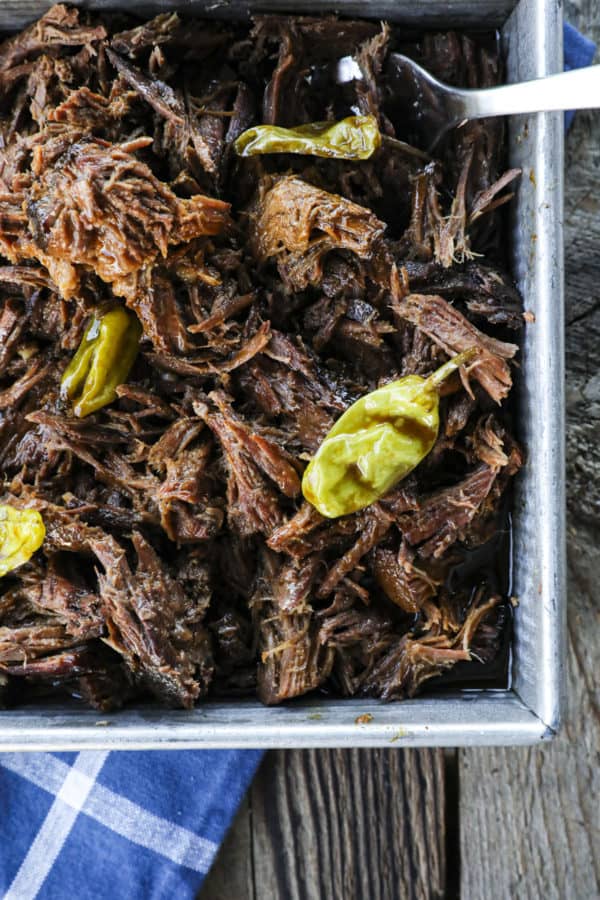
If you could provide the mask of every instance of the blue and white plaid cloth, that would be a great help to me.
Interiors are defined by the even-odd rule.
[[[195,897],[259,763],[261,751],[232,751],[25,753],[0,754],[0,888],[4,900],[185,900]],[[596,46],[569,26],[565,26],[565,68],[575,68],[591,64]]]
[[[0,884],[4,900],[136,900],[184,900],[195,897],[262,756],[261,751],[203,751],[155,752],[6,753],[0,757]]]

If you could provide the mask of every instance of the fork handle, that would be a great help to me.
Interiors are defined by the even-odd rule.
[[[558,111],[591,108],[600,108],[600,64],[557,74],[522,83],[491,88],[460,91],[463,108],[458,103],[454,110],[456,121],[466,118],[477,118],[547,111]]]

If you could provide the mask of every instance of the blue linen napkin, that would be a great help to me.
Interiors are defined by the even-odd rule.
[[[0,893],[4,900],[159,900],[184,900],[195,897],[263,755],[260,750],[207,751],[89,752],[73,753],[7,753],[1,755],[0,782]]]
[[[261,750],[207,751],[189,751],[45,753],[0,753],[0,889],[4,900],[185,900],[195,898],[260,761]],[[565,24],[564,43],[565,69],[590,65],[595,52],[595,44]],[[566,114],[566,127],[572,122],[573,112]]]
[[[563,37],[564,61],[564,66],[565,70],[570,70],[588,66],[592,63],[596,50],[596,46],[594,42],[580,33],[574,27],[565,22]],[[567,130],[571,126],[575,113],[574,111],[567,111],[565,114],[565,126]]]

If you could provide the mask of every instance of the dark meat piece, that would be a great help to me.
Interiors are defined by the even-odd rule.
[[[200,694],[206,691],[212,675],[212,660],[208,634],[201,623],[208,603],[208,596],[199,590],[199,581],[192,596],[171,576],[151,545],[138,533],[133,533],[132,542],[137,558],[137,567],[132,571],[124,548],[112,537],[99,528],[87,526],[73,514],[47,503],[41,503],[41,510],[47,530],[44,553],[63,551],[95,556],[104,570],[97,573],[98,587],[97,605],[103,618],[108,635],[105,639],[123,658],[139,682],[167,703],[189,707]],[[61,646],[57,628],[49,625],[38,629],[34,636],[39,653],[52,651]],[[6,641],[13,644],[24,639],[18,629],[7,629]],[[208,592],[208,582],[203,586]]]
[[[0,626],[0,664],[22,664],[41,657],[62,652],[65,648],[71,648],[77,641],[59,621],[48,618],[35,618],[16,627]]]
[[[357,541],[351,549],[339,559],[327,574],[320,586],[318,592],[318,596],[323,598],[333,591],[342,579],[356,568],[360,561],[385,535],[391,526],[392,520],[388,513],[377,504],[375,504],[366,510],[362,517],[364,523],[360,526],[361,534]]]
[[[23,331],[27,323],[22,307],[20,303],[9,299],[4,302],[0,316],[0,373],[3,373],[11,358],[15,352]]]
[[[243,619],[240,614],[230,610],[219,619],[210,624],[210,630],[215,636],[217,644],[217,657],[221,663],[222,668],[231,669],[235,663],[245,662],[250,663],[253,659],[251,635],[249,622]]]
[[[497,476],[490,491],[470,523],[465,534],[465,543],[469,546],[477,547],[492,539],[499,529],[504,528],[505,513],[501,500],[511,480],[523,466],[524,456],[520,447],[505,429],[493,420],[478,429],[479,433],[476,443],[474,458],[478,459],[478,452],[493,460]],[[496,441],[500,436],[502,440],[502,448]],[[480,436],[483,431],[485,439]],[[486,442],[491,439],[491,445]],[[505,458],[506,462],[500,467]]]
[[[79,23],[79,14],[76,9],[57,4],[49,9],[42,17],[20,33],[4,41],[0,46],[0,72],[5,73],[25,60],[45,52],[52,48],[78,46],[102,39],[106,36],[106,30],[101,24],[92,27],[84,26]]]
[[[441,646],[417,640],[405,635],[377,663],[362,684],[362,690],[386,700],[400,699],[413,696],[425,681],[440,674],[445,670],[453,667],[457,662],[468,661],[470,657],[468,650],[447,646],[447,640],[442,640]]]
[[[318,89],[318,81],[313,89],[305,74],[315,67],[315,75],[322,61],[343,56],[355,52],[362,42],[374,34],[377,26],[366,22],[345,22],[332,18],[321,18],[274,16],[259,17],[251,36],[257,43],[251,58],[251,63],[261,62],[271,45],[278,48],[277,62],[264,92],[263,105],[263,122],[270,124],[293,126],[305,121],[325,119],[323,97]],[[335,87],[331,83],[329,88],[332,93]]]
[[[126,83],[136,90],[143,99],[160,115],[177,125],[183,125],[185,121],[185,110],[182,99],[177,96],[171,87],[158,79],[149,77],[128,64],[112,50],[108,48],[107,57]]]
[[[199,195],[186,199],[177,198],[167,185],[159,181],[145,164],[136,159],[132,151],[146,144],[116,146],[89,140],[74,143],[54,164],[43,171],[33,184],[27,202],[27,216],[32,238],[23,235],[23,255],[37,257],[48,269],[63,296],[68,298],[78,290],[79,278],[75,265],[90,267],[104,281],[111,283],[114,291],[124,296],[128,296],[128,278],[160,256],[166,257],[170,245],[189,241],[199,236],[219,233],[227,224],[228,204]]]
[[[322,561],[318,555],[313,555],[301,561],[292,560],[281,568],[274,582],[273,589],[273,602],[276,609],[284,613],[302,613],[310,610],[313,589],[318,575],[323,569]]]
[[[210,175],[216,176],[223,151],[225,125],[221,116],[210,116],[194,110],[191,102],[185,102],[183,97],[163,81],[153,76],[148,76],[129,64],[113,51],[108,48],[107,56],[124,81],[137,92],[142,99],[150,105],[155,112],[165,120],[165,132],[162,140],[169,148],[171,159],[176,158],[179,164],[175,169],[184,170],[187,164],[196,175],[201,175],[202,169]],[[219,111],[231,94],[231,86],[227,84],[211,92],[210,107]],[[204,104],[200,101],[198,105],[201,110]]]
[[[253,612],[258,623],[260,659],[258,671],[258,695],[265,704],[272,705],[305,693],[316,688],[329,676],[333,663],[333,649],[320,645],[318,626],[311,608],[301,611],[284,612],[277,604],[272,592],[278,576],[277,565],[273,559],[268,559],[263,565],[258,587],[251,601]]]
[[[256,298],[256,294],[252,293],[230,296],[220,293],[217,297],[209,315],[201,321],[195,324],[191,325],[188,329],[190,333],[201,333],[213,330],[231,317],[236,315],[244,310],[252,304]]]
[[[477,404],[475,398],[466,393],[460,393],[449,398],[444,429],[445,436],[451,438],[455,436],[465,428],[469,419]]]
[[[253,94],[246,84],[240,83],[237,87],[237,91],[233,106],[232,114],[229,123],[224,142],[228,145],[235,141],[243,132],[252,126],[256,119],[255,112],[255,103]]]
[[[325,521],[324,517],[308,502],[304,502],[296,514],[272,533],[267,542],[268,546],[275,551],[291,553],[294,545],[305,546],[303,538]]]
[[[380,379],[392,380],[398,369],[398,364],[393,353],[385,342],[378,329],[377,324],[368,322],[363,323],[344,316],[336,323],[332,336],[332,344],[336,355],[351,362],[355,370],[373,379],[375,383]]]
[[[13,263],[21,261],[25,256],[23,245],[27,230],[27,216],[23,208],[24,196],[22,192],[0,192],[0,253]]]
[[[361,685],[374,664],[398,638],[394,631],[391,619],[384,613],[377,609],[356,608],[354,599],[344,592],[339,592],[336,596],[334,603],[320,614],[322,622],[319,634],[320,642],[335,651],[333,674],[333,681],[344,696],[352,696],[360,692]]]
[[[497,421],[493,415],[489,415],[480,419],[477,423],[473,433],[468,442],[472,447],[474,457],[492,468],[499,469],[509,464],[509,458],[504,450],[504,443],[506,436],[505,430]]]
[[[0,409],[4,409],[18,405],[34,386],[47,378],[51,370],[51,364],[47,362],[42,356],[34,360],[22,377],[13,383],[10,388],[0,392]]]
[[[325,295],[307,310],[304,317],[304,325],[307,331],[315,332],[311,342],[315,351],[322,352],[331,339],[338,325],[348,309],[348,301],[342,297],[333,299]]]
[[[483,464],[457,485],[437,491],[422,501],[418,510],[400,515],[397,520],[397,524],[407,541],[414,546],[419,545],[419,554],[424,557],[440,557],[452,543],[460,539],[489,493],[496,478],[497,470]]]
[[[99,661],[96,655],[85,645],[81,645],[33,660],[15,664],[1,664],[2,671],[12,676],[58,680],[76,677],[90,673],[98,666]]]
[[[304,16],[265,15],[255,17],[255,26],[250,36],[255,42],[253,57],[258,58],[263,57],[265,40],[279,41],[281,35],[292,28],[304,41],[304,52],[315,61],[351,54],[357,50],[361,44],[378,32],[378,26],[374,23],[361,20],[341,20],[334,16],[312,17]]]
[[[290,354],[275,352],[271,342],[268,352],[269,357],[275,356],[276,362],[269,358],[257,358],[239,377],[239,382],[247,396],[251,397],[257,406],[265,415],[281,417],[300,444],[311,452],[315,451],[333,424],[332,410],[340,409],[340,403],[328,385],[322,381],[311,369],[307,369],[297,352]],[[286,341],[291,347],[291,341]]]
[[[202,422],[193,418],[181,418],[172,423],[163,433],[159,439],[150,449],[148,456],[148,461],[151,467],[161,474],[166,474],[168,461],[187,449],[203,431],[204,427]],[[153,398],[149,398],[151,404]]]
[[[215,497],[213,479],[208,469],[212,448],[209,444],[204,444],[195,449],[180,452],[176,457],[165,460],[166,477],[156,494],[162,526],[170,540],[179,544],[205,541],[215,536],[221,529],[224,519],[224,512],[219,499]]]
[[[112,37],[111,46],[118,52],[134,57],[145,50],[171,42],[180,28],[181,24],[178,14],[174,12],[160,14],[148,21],[129,30],[122,31]]]
[[[261,469],[277,486],[282,493],[288,497],[296,497],[300,492],[300,480],[296,471],[284,452],[273,442],[251,431],[234,413],[229,404],[225,395],[221,392],[213,392],[209,397],[217,407],[227,423],[230,432]]]
[[[210,624],[210,630],[215,640],[215,679],[212,691],[218,695],[236,696],[245,695],[256,692],[256,669],[255,654],[251,621],[236,610],[228,610],[218,619]]]
[[[176,296],[172,280],[161,267],[152,265],[143,269],[136,281],[136,290],[132,293],[128,292],[128,305],[137,315],[143,328],[145,337],[151,340],[156,349],[160,351],[184,353],[192,347]]]
[[[43,579],[32,579],[30,584],[26,585],[20,593],[22,600],[26,600],[33,611],[41,615],[53,617],[62,624],[71,636],[79,641],[89,640],[102,634],[104,623],[100,610],[100,604],[97,595],[84,584],[75,581],[61,572],[58,558],[50,557],[47,572]]]
[[[134,696],[136,692],[131,675],[121,661],[117,654],[113,654],[106,646],[98,642],[84,644],[24,663],[2,666],[2,670],[9,674],[12,678],[26,679],[28,684],[39,686],[48,685],[55,690],[60,689],[69,693],[96,709],[105,712],[117,709]]]
[[[390,600],[406,612],[412,614],[418,613],[426,602],[437,594],[438,584],[433,578],[424,571],[413,564],[413,555],[408,550],[406,544],[402,544],[398,552],[385,548],[377,548],[373,551],[371,565],[372,571],[379,586]]]
[[[498,604],[499,598],[495,595],[483,603],[479,594],[463,620],[449,604],[443,604],[442,618],[429,623],[429,628],[421,635],[406,635],[392,645],[386,654],[381,657],[370,670],[360,686],[362,691],[389,700],[413,697],[425,681],[439,675],[459,662],[471,660],[470,648],[482,623]]]
[[[337,195],[321,190],[295,176],[279,178],[271,187],[265,185],[252,216],[253,241],[254,251],[259,261],[276,260],[281,278],[294,290],[301,290],[310,284],[317,284],[323,276],[323,257],[332,250],[349,250],[362,259],[372,259],[386,226],[370,211]]]
[[[218,373],[229,373],[243,366],[264,349],[270,341],[270,334],[269,323],[265,321],[251,337],[245,339],[240,335],[239,340],[223,342],[220,346],[217,340],[214,347],[215,353],[209,357],[203,356],[199,358],[185,359],[172,354],[162,353],[147,354],[150,360],[162,369],[186,376],[206,376]],[[233,346],[238,348],[230,358],[222,358],[222,352],[228,353]]]
[[[97,478],[107,485],[130,497],[139,514],[148,522],[158,523],[159,517],[156,501],[156,495],[159,485],[158,479],[151,473],[138,474],[122,455],[113,449],[98,453],[98,434],[87,422],[83,424],[58,416],[54,416],[40,411],[29,414],[28,420],[42,425],[46,430],[46,442],[50,449],[67,451],[92,468]],[[121,437],[117,434],[111,440],[116,444],[120,443]]]
[[[119,53],[135,58],[141,55],[150,48],[160,47],[168,45],[180,50],[190,50],[193,54],[193,60],[197,62],[212,51],[229,42],[230,36],[227,31],[210,30],[205,27],[198,27],[180,19],[176,12],[160,13],[154,18],[131,29],[114,35],[110,45]]]
[[[230,526],[242,536],[249,536],[259,532],[268,535],[282,523],[283,513],[276,491],[266,478],[272,474],[286,481],[291,478],[290,488],[294,478],[297,486],[297,475],[285,460],[271,459],[271,448],[261,448],[262,439],[242,427],[222,398],[218,396],[220,412],[205,412],[205,421],[220,442],[228,472],[227,487],[228,519]],[[255,455],[257,447],[261,447],[260,455]]]
[[[478,348],[479,356],[468,370],[489,394],[498,403],[507,396],[512,384],[509,367],[506,360],[514,357],[518,350],[516,345],[500,341],[481,332],[440,296],[411,294],[394,307],[398,315],[414,324],[450,356],[473,347]]]
[[[405,265],[411,291],[420,294],[438,294],[456,301],[465,301],[468,311],[484,319],[491,324],[517,329],[523,326],[522,302],[520,296],[509,277],[505,273],[473,261],[461,267],[445,268],[434,262],[405,261]]]
[[[234,533],[230,533],[218,541],[216,548],[218,567],[218,572],[215,578],[215,591],[219,592],[220,589],[227,594],[228,599],[241,598],[246,606],[253,591],[257,565],[256,552],[256,545],[254,541],[240,538]]]
[[[279,38],[280,42],[279,47],[278,61],[271,79],[266,88],[263,101],[263,121],[268,124],[291,124],[298,116],[298,101],[296,96],[300,79],[298,70],[300,61],[295,46],[299,39],[294,23],[290,23],[291,27],[280,31]],[[286,109],[286,103],[287,99],[292,100],[293,105],[292,109]]]
[[[442,209],[439,191],[441,174],[437,163],[429,163],[414,180],[411,204],[412,208],[410,223],[401,241],[406,253],[413,258],[428,260],[432,259],[446,269],[456,263],[462,263],[474,256],[469,235],[469,227],[481,217],[513,198],[513,193],[497,195],[511,182],[521,174],[519,169],[509,170],[496,181],[477,194],[468,206],[467,187],[475,153],[473,144],[466,144],[463,164],[459,174],[450,209],[446,211]]]
[[[382,90],[380,86],[380,79],[388,51],[390,38],[390,27],[383,22],[380,32],[365,42],[361,47],[356,57],[364,79],[356,82],[357,104],[360,114],[375,116],[379,121],[381,130],[393,134],[393,128],[381,111],[382,99]]]
[[[213,673],[213,666],[208,633],[200,623],[204,615],[204,597],[188,597],[176,580],[170,576],[152,547],[140,534],[134,533],[132,541],[137,557],[137,567],[132,573],[123,551],[112,556],[111,563],[99,577],[99,589],[108,630],[107,642],[122,655],[140,682],[165,702],[177,706],[191,707],[196,699],[207,690]]]
[[[67,450],[92,467],[99,479],[131,497],[137,515],[130,517],[133,525],[140,521],[159,522],[170,539],[178,543],[189,543],[206,540],[214,536],[220,529],[224,516],[220,501],[216,499],[212,475],[208,470],[212,448],[208,442],[191,450],[184,449],[198,434],[202,426],[182,419],[152,447],[148,454],[148,462],[164,476],[162,483],[151,473],[140,475],[121,457],[109,449],[101,459],[98,450],[104,445],[110,447],[129,440],[118,431],[97,428],[86,421],[65,419],[38,411],[29,416],[29,420],[43,423],[52,433],[49,443],[57,449]]]
[[[85,86],[70,92],[65,100],[52,108],[44,107],[44,113],[49,123],[58,123],[69,126],[64,133],[87,133],[108,140],[118,139],[122,120],[131,112],[135,95],[120,89],[115,85],[108,97],[95,93]],[[63,152],[67,148],[60,148]]]
[[[93,671],[88,672],[80,676],[71,691],[74,695],[92,707],[102,712],[109,712],[119,709],[129,701],[133,699],[138,691],[135,686],[131,674],[124,664],[107,664],[103,666],[95,662]]]

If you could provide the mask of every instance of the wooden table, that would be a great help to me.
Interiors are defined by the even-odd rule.
[[[568,559],[569,563],[568,682],[569,708],[563,731],[553,743],[540,749],[422,750],[333,750],[269,752],[201,893],[201,900],[399,900],[406,898],[462,898],[466,900],[598,900],[600,892],[600,112],[578,114],[568,137],[565,220],[567,334]],[[600,44],[600,1],[578,0],[565,3],[565,17]]]

